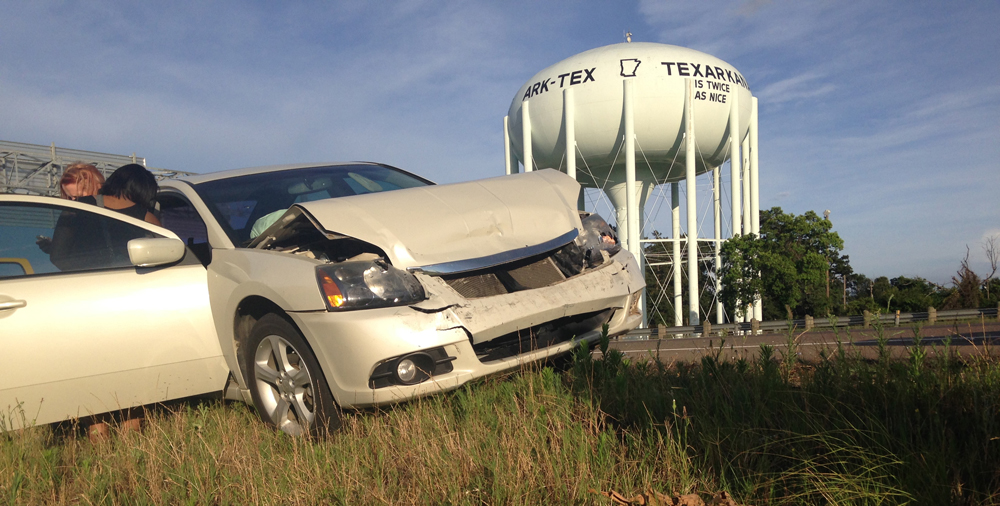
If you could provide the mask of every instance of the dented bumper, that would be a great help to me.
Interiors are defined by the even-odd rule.
[[[386,308],[335,314],[317,311],[290,313],[312,346],[336,400],[343,407],[362,407],[394,402],[456,388],[473,379],[569,352],[582,341],[593,342],[599,338],[602,324],[607,323],[611,335],[623,333],[637,326],[642,319],[636,304],[644,283],[634,258],[624,250],[599,267],[546,287],[495,296],[465,299],[440,278],[419,274],[419,278],[427,290],[428,299],[414,306]],[[395,357],[436,348],[443,349],[450,359],[450,371],[435,375],[418,385],[395,385],[373,388],[369,379],[379,365]],[[518,353],[496,353],[502,346],[506,351],[514,347]]]

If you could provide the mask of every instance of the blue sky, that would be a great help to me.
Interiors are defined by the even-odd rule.
[[[479,2],[444,1],[279,3],[275,2],[0,2],[0,139],[144,156],[151,166],[197,172],[279,163],[367,159],[392,164],[444,183],[493,176],[503,172],[502,119],[518,88],[539,70],[584,50],[623,41],[624,30],[632,31],[634,41],[661,42],[694,48],[721,58],[742,71],[760,104],[761,208],[780,206],[789,213],[828,210],[856,270],[871,276],[921,276],[947,283],[970,246],[973,269],[985,270],[981,240],[1000,228],[1000,1],[944,2],[916,1],[848,2],[799,1]]]

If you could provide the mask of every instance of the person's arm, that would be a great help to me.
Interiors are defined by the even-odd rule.
[[[48,242],[47,248],[51,263],[62,271],[73,270],[75,266],[73,251],[74,235],[76,226],[75,213],[71,211],[64,211],[60,216],[53,231],[53,236]],[[40,249],[43,246],[39,244]]]
[[[147,211],[147,212],[144,218],[144,221],[158,226],[162,226],[162,225],[158,218],[152,213]]]

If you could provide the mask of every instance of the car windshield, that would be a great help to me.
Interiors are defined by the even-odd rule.
[[[403,171],[386,166],[370,164],[302,168],[254,174],[211,181],[195,185],[196,190],[236,246],[245,246],[258,233],[293,204],[318,200],[429,185],[434,183]]]

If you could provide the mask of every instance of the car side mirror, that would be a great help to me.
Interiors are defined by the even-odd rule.
[[[127,247],[131,263],[138,267],[153,267],[176,262],[182,259],[185,254],[185,245],[181,240],[170,238],[141,238],[129,240]]]

